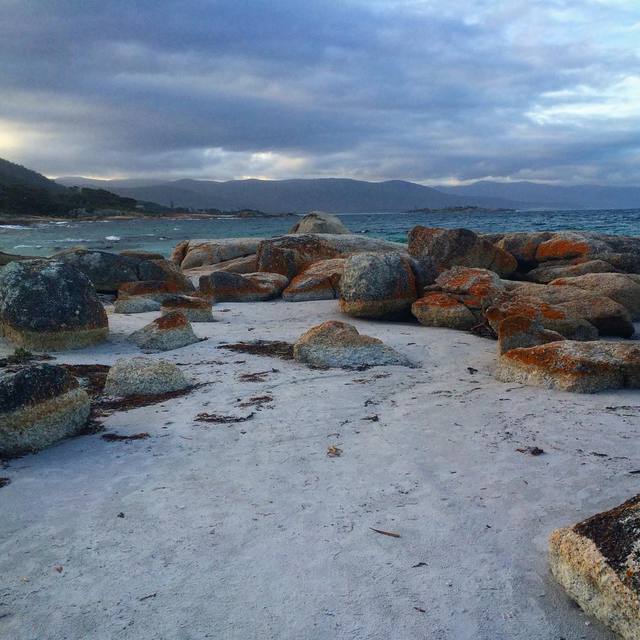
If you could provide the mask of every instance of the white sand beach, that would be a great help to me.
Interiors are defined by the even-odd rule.
[[[274,302],[215,305],[216,323],[193,325],[197,335],[208,340],[160,355],[176,363],[202,387],[165,403],[115,413],[104,420],[105,430],[121,434],[150,433],[148,440],[106,442],[99,434],[76,437],[7,463],[0,473],[12,482],[0,490],[0,637],[9,640],[301,639],[612,640],[613,634],[581,611],[549,576],[546,542],[551,531],[616,505],[638,491],[640,413],[637,390],[580,395],[498,382],[493,378],[496,342],[456,331],[409,324],[348,319],[363,333],[377,337],[418,363],[420,368],[380,367],[364,371],[312,370],[299,363],[218,349],[222,343],[262,339],[293,341],[310,327],[330,318],[344,320],[335,301],[299,303]],[[57,362],[112,364],[118,357],[140,353],[125,337],[157,316],[149,313],[132,316],[110,315],[110,340],[98,346],[57,355]],[[253,418],[234,424],[210,424],[193,421],[200,412]],[[264,372],[261,382],[241,381],[242,374]],[[262,396],[272,397],[260,406],[240,406]],[[544,449],[543,456],[517,451],[535,446]],[[332,445],[343,451],[337,458],[326,455]]]

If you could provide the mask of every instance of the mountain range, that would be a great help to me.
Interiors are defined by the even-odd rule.
[[[135,180],[98,180],[79,177],[63,177],[56,180],[62,184],[106,189],[121,196],[160,203],[165,206],[180,208],[232,210],[254,209],[270,213],[293,212],[301,213],[316,209],[334,213],[390,212],[424,208],[434,209],[471,206],[492,208],[535,209],[593,209],[640,208],[640,187],[606,187],[593,185],[571,186],[560,186],[526,182],[500,182],[482,181],[462,186],[439,186],[435,188],[400,180],[377,182],[333,178],[278,180],[243,180],[219,181],[184,179],[171,181]]]

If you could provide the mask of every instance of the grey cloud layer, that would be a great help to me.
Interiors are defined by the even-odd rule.
[[[619,109],[618,100],[640,101],[639,55],[640,9],[619,0],[548,0],[541,2],[383,1],[259,0],[121,2],[0,0],[4,15],[0,27],[0,153],[51,174],[136,175],[188,175],[198,177],[345,175],[370,179],[401,178],[425,181],[447,177],[467,179],[491,176],[640,183],[640,108]],[[2,150],[3,130],[25,132],[24,143]]]

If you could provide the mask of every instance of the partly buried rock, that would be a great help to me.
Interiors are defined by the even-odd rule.
[[[123,299],[137,297],[144,297],[161,303],[168,298],[183,294],[189,295],[195,292],[195,288],[190,281],[185,282],[167,281],[140,281],[126,283],[121,286],[118,291],[118,299]]]
[[[251,255],[257,253],[259,245],[264,238],[228,238],[218,239],[186,240],[178,244],[172,253],[171,260],[185,269],[190,269],[220,263],[234,259]]]
[[[607,389],[636,388],[640,387],[640,345],[626,343],[561,341],[528,348],[517,348],[506,352],[499,357],[496,376],[499,380],[568,391],[584,393],[591,393]]]
[[[640,494],[609,511],[598,514],[571,527],[553,531],[549,541],[549,561],[552,574],[556,579],[585,612],[597,618],[625,640],[637,640],[640,636]]]
[[[183,313],[190,322],[213,322],[212,307],[211,302],[201,297],[191,296],[177,296],[167,299],[163,302],[161,307],[163,315],[176,311]]]
[[[179,312],[172,312],[157,319],[130,335],[128,339],[146,352],[166,351],[176,349],[196,343],[200,341],[193,331],[190,324],[185,315]]]
[[[509,253],[467,229],[447,229],[416,226],[409,233],[409,254],[418,260],[428,260],[433,263],[440,272],[455,266],[474,267],[492,270],[504,278],[516,271],[517,265],[516,259]]]
[[[352,255],[365,252],[370,253],[406,252],[406,245],[401,244],[355,234],[308,234],[306,235],[287,235],[266,240],[260,244],[257,261],[258,271],[283,274],[290,278],[294,277],[316,262],[336,258],[345,258]]]
[[[599,333],[597,328],[586,320],[580,317],[571,316],[568,311],[560,307],[548,304],[538,299],[532,298],[516,298],[505,300],[489,308],[485,313],[486,320],[495,333],[498,333],[500,325],[505,318],[513,316],[524,317],[540,322],[543,328],[561,334],[564,338],[581,341],[598,339]]]
[[[554,286],[565,286],[576,287],[587,292],[592,296],[607,297],[624,306],[630,313],[632,320],[640,320],[640,283],[633,278],[621,273],[589,273],[584,275],[554,279],[550,284]]]
[[[411,308],[412,313],[422,325],[433,327],[443,327],[460,330],[469,330],[478,324],[478,320],[472,311],[451,294],[436,292],[431,292],[415,301]]]
[[[390,347],[383,344],[379,339],[359,334],[355,327],[346,323],[335,321],[327,321],[311,329],[301,336],[294,346],[294,358],[299,361],[315,367],[326,368],[358,368],[387,365],[414,366],[407,358]]]
[[[176,365],[166,360],[138,356],[120,359],[109,369],[104,390],[107,395],[123,397],[135,395],[153,395],[183,390],[191,386],[190,382]]]
[[[264,301],[279,297],[289,282],[288,277],[275,273],[262,273],[240,274],[225,272],[214,272],[208,275],[201,276],[199,282],[199,292],[201,296],[208,300],[216,302],[241,302]]]
[[[416,280],[410,259],[398,253],[361,253],[350,257],[345,264],[340,286],[340,310],[350,316],[369,318],[383,318],[406,313],[417,298]]]
[[[98,298],[94,288],[86,276],[70,265],[58,261],[35,260],[23,262],[12,262],[0,271],[0,327],[5,337],[11,342],[35,351],[63,350],[83,347],[103,341],[108,336],[108,319],[104,308]]]
[[[593,273],[610,273],[615,271],[614,267],[609,263],[603,260],[587,260],[573,264],[572,263],[559,265],[554,262],[548,262],[524,274],[525,279],[532,282],[543,283],[548,283],[559,278],[574,278],[577,276]]]
[[[347,234],[351,232],[348,229],[337,216],[327,213],[319,211],[313,211],[306,215],[289,230],[288,234],[308,234],[312,233],[335,234]]]
[[[565,339],[562,335],[556,332],[545,329],[539,320],[523,316],[507,316],[500,324],[498,328],[498,353],[502,354],[515,348],[526,348],[557,341],[561,341]]]
[[[42,364],[23,368],[16,372],[7,373],[0,375],[0,457],[9,457],[39,450],[61,439],[78,433],[86,424],[90,413],[90,401],[86,392],[79,387],[77,380],[62,366]]]
[[[151,298],[147,298],[142,296],[135,296],[133,297],[120,299],[116,300],[114,307],[114,312],[120,314],[132,314],[161,311],[161,303]]]
[[[292,280],[282,294],[283,299],[289,301],[301,301],[334,299],[339,297],[340,283],[347,259],[337,258],[328,260],[322,260],[310,266]]]

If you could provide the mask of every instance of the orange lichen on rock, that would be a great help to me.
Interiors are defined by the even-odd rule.
[[[577,392],[590,393],[606,389],[613,389],[627,387],[636,388],[640,387],[640,345],[605,342],[587,342],[561,341],[528,348],[518,348],[510,350],[500,356],[496,376],[501,380]]]
[[[556,237],[541,243],[536,250],[535,257],[538,262],[542,262],[550,260],[565,260],[584,256],[589,253],[590,248],[589,244],[584,240],[577,239],[560,236]]]
[[[412,313],[422,325],[434,327],[443,327],[462,330],[468,330],[477,324],[478,320],[471,310],[451,294],[431,292],[414,302],[411,308]]]

